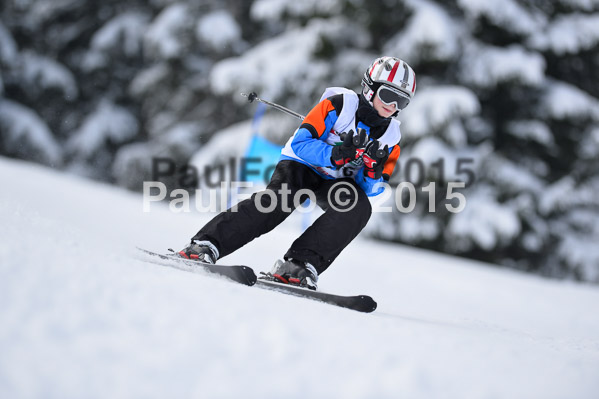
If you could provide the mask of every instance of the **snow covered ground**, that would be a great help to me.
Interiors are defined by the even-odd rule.
[[[19,161],[0,158],[0,368],[0,398],[238,398],[596,398],[599,393],[599,288],[552,281],[411,248],[378,243],[361,237],[352,243],[320,281],[320,289],[347,294],[369,293],[380,303],[376,313],[364,314],[148,263],[135,259],[134,245],[157,250],[181,247],[210,216],[196,213],[171,213],[166,206],[153,204],[150,213],[143,213],[141,196]],[[226,263],[245,263],[259,270],[267,269],[299,232],[299,223],[293,217],[276,231],[257,240],[226,259]]]

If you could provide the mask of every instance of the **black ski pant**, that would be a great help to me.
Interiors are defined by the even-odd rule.
[[[257,193],[228,210],[219,214],[209,222],[194,236],[191,240],[207,240],[213,243],[219,250],[221,258],[233,252],[254,239],[272,230],[281,223],[308,197],[307,190],[313,193],[318,205],[324,210],[323,214],[295,240],[284,256],[285,260],[291,258],[310,263],[315,267],[319,274],[326,270],[340,253],[358,234],[366,225],[372,213],[371,205],[367,196],[352,178],[333,180],[324,179],[306,165],[290,160],[283,160],[278,163],[270,181],[265,190]]]

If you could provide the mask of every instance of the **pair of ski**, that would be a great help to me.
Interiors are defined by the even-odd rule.
[[[237,265],[228,266],[224,265],[215,265],[192,260],[185,259],[173,254],[161,254],[141,248],[137,248],[143,253],[147,255],[144,259],[153,263],[171,267],[190,272],[208,273],[224,277],[231,281],[250,286],[254,286],[300,297],[302,297],[353,310],[369,313],[374,311],[378,304],[369,296],[365,295],[351,296],[336,295],[282,283],[269,280],[267,274],[258,278],[252,268],[247,266]]]

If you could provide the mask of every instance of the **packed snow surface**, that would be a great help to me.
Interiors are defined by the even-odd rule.
[[[0,158],[0,221],[0,398],[224,398],[596,398],[599,386],[599,291],[596,287],[547,280],[470,261],[406,247],[380,243],[359,236],[320,279],[320,290],[345,294],[369,294],[379,302],[377,312],[366,314],[148,263],[136,258],[135,245],[159,251],[181,247],[212,215],[172,212],[166,204],[153,203],[149,212],[143,213],[142,196],[26,163]],[[268,269],[300,232],[299,218],[291,218],[276,231],[261,237],[221,262],[243,263],[262,271]]]

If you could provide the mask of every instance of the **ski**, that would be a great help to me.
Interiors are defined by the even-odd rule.
[[[173,254],[161,254],[138,247],[136,248],[148,256],[146,260],[156,264],[167,266],[194,273],[208,273],[224,277],[235,282],[245,285],[250,286],[254,285],[257,281],[257,277],[252,269],[248,266],[238,265],[228,266],[205,263],[195,260],[190,260],[179,257]]]
[[[224,277],[235,282],[249,286],[253,286],[293,296],[319,301],[328,304],[361,312],[370,313],[377,309],[377,303],[369,296],[365,295],[349,296],[337,295],[273,281],[269,279],[269,273],[261,273],[265,276],[258,279],[252,268],[247,266],[239,265],[228,266],[224,265],[217,265],[205,263],[195,260],[184,259],[174,254],[162,254],[141,248],[136,248],[146,256],[142,259],[157,264],[172,267],[181,270],[201,274],[208,273]]]
[[[256,282],[257,287],[280,292],[291,295],[310,299],[345,308],[361,312],[370,313],[377,309],[377,304],[372,297],[365,295],[347,296],[332,294],[320,291],[310,290],[310,289],[269,280],[261,277]]]

